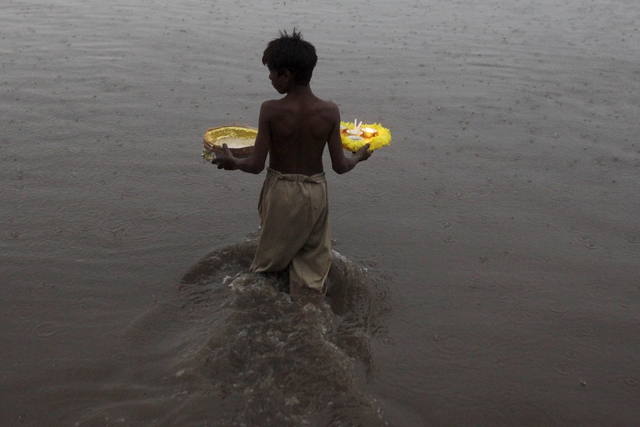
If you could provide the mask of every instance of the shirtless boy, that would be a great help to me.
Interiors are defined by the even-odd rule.
[[[258,207],[261,220],[261,233],[251,272],[277,272],[289,269],[290,291],[293,300],[312,294],[323,295],[326,290],[325,284],[332,260],[328,213],[327,190],[322,160],[324,148],[328,147],[333,170],[339,174],[348,172],[371,155],[368,143],[350,157],[345,157],[340,136],[340,115],[338,107],[332,102],[321,100],[312,93],[309,83],[317,60],[314,46],[302,39],[301,34],[294,29],[292,34],[280,33],[281,37],[271,41],[264,52],[262,61],[269,69],[269,78],[273,86],[284,98],[263,102],[260,111],[257,137],[252,154],[245,158],[235,158],[225,143],[224,153],[212,161],[219,169],[236,170],[257,174],[263,171],[268,153],[269,164]]]

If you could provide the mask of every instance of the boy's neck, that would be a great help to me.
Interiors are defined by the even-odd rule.
[[[286,93],[286,97],[303,97],[314,96],[314,95],[309,84],[304,85],[298,84],[293,84],[289,86],[289,87]]]

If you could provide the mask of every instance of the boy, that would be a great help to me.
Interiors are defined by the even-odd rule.
[[[338,107],[334,103],[317,98],[312,92],[309,84],[317,59],[314,46],[303,40],[301,34],[294,29],[291,35],[281,32],[280,37],[271,41],[264,52],[262,61],[269,69],[269,77],[273,86],[284,98],[264,102],[260,108],[258,133],[252,154],[246,158],[235,158],[227,146],[223,145],[224,153],[212,161],[219,169],[236,170],[257,174],[264,169],[266,158],[269,153],[269,166],[262,190],[258,208],[261,220],[261,232],[256,253],[250,269],[254,272],[277,272],[289,268],[289,282],[291,298],[295,301],[306,295],[323,295],[326,291],[325,284],[332,260],[328,215],[327,190],[322,160],[324,148],[328,145],[333,171],[343,174],[371,156],[368,143],[347,159],[344,154],[340,134],[340,115]]]

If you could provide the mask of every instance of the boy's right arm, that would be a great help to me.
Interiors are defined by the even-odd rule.
[[[254,147],[250,156],[245,158],[238,158],[234,157],[227,145],[223,145],[223,154],[212,161],[212,163],[217,165],[218,169],[233,170],[239,169],[244,172],[256,174],[260,173],[264,168],[266,160],[270,147],[270,126],[268,101],[262,104],[260,111],[258,133]]]
[[[334,111],[332,111],[332,122],[334,123],[328,139],[328,146],[333,169],[336,173],[341,174],[345,173],[353,169],[359,162],[367,160],[371,155],[369,148],[370,144],[366,144],[357,151],[350,157],[345,157],[342,145],[342,140],[340,134],[340,114],[337,106],[334,105]]]

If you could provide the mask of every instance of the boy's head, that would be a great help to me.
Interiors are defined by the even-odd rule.
[[[275,39],[270,42],[264,52],[262,62],[271,70],[275,70],[279,72],[289,71],[293,77],[294,82],[304,85],[309,85],[313,70],[317,62],[317,58],[315,47],[308,42],[302,39],[302,34],[294,29],[290,36],[286,31],[280,33],[280,38]]]

